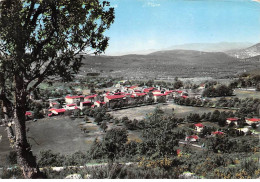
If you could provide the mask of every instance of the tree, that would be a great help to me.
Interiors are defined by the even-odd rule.
[[[109,159],[113,161],[117,156],[122,156],[124,153],[125,145],[127,141],[127,130],[123,128],[114,128],[112,129],[107,131],[106,134],[103,139],[102,143],[103,153],[106,153],[108,158]]]
[[[40,173],[26,136],[25,113],[25,107],[27,100],[27,96],[36,89],[38,85],[51,76],[57,76],[61,77],[63,81],[72,80],[74,74],[78,72],[83,56],[78,55],[85,51],[92,51],[95,55],[104,52],[108,44],[108,38],[103,35],[104,31],[110,27],[114,20],[114,9],[109,7],[109,2],[104,1],[102,3],[97,0],[76,0],[72,1],[64,0],[60,1],[56,0],[11,0],[2,0],[0,3],[0,92],[0,98],[3,102],[3,110],[5,114],[5,122],[14,121],[15,123],[16,145],[15,145],[18,158],[18,162],[22,169],[25,178],[35,178],[39,177]]]

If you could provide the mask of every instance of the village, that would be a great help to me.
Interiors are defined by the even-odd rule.
[[[49,99],[49,108],[43,109],[45,116],[50,117],[61,117],[75,115],[83,115],[84,110],[89,109],[93,109],[100,108],[105,109],[106,112],[117,111],[121,109],[127,110],[129,108],[134,108],[136,107],[142,111],[142,107],[151,105],[155,108],[159,104],[168,105],[173,103],[177,100],[181,99],[183,100],[194,99],[201,102],[205,101],[207,98],[203,97],[203,93],[205,90],[205,83],[201,83],[197,89],[185,89],[182,87],[178,89],[171,89],[162,87],[159,85],[154,85],[153,87],[133,85],[125,85],[130,81],[126,80],[121,80],[116,84],[112,87],[107,90],[105,89],[94,94],[82,95],[67,95],[63,98]],[[245,127],[237,123],[241,121],[241,118],[235,117],[226,117],[225,125],[235,126],[238,132],[242,132],[246,135],[253,134],[258,135],[258,132],[253,129],[260,127],[259,126],[260,122],[260,118],[253,117],[244,119],[244,123]],[[194,131],[192,135],[186,136],[184,139],[186,143],[189,142],[198,142],[200,139],[199,135],[206,126],[198,121],[194,121],[193,127],[191,127]],[[33,111],[27,111],[26,114],[27,120],[33,119],[35,120]],[[219,130],[210,132],[212,136],[220,135],[224,135],[225,133]],[[31,95],[31,99],[33,100],[33,95]],[[199,145],[199,147],[203,147],[203,145]],[[197,107],[201,107],[200,105]],[[252,125],[254,126],[252,129]]]

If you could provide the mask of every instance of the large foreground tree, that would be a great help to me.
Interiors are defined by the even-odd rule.
[[[105,30],[109,29],[114,20],[114,9],[110,7],[109,2],[96,0],[2,0],[0,3],[0,97],[5,118],[4,122],[9,123],[9,131],[11,130],[10,126],[10,122],[14,121],[15,129],[15,135],[14,146],[16,150],[18,158],[18,162],[22,169],[25,178],[34,178],[41,177],[36,162],[36,158],[32,155],[31,147],[27,141],[25,120],[26,104],[29,94],[36,89],[38,85],[46,79],[55,76],[59,76],[65,80],[72,80],[73,74],[77,73],[81,65],[82,56],[78,55],[84,51],[90,51],[96,54],[103,53],[108,45],[108,38],[103,34]]]

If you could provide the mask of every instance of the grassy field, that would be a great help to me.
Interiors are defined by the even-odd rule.
[[[202,114],[205,112],[212,112],[216,109],[212,108],[194,107],[190,107],[177,105],[173,103],[169,103],[166,105],[160,104],[156,105],[142,106],[143,107],[132,108],[114,111],[111,111],[110,114],[117,118],[121,118],[125,116],[132,120],[134,119],[138,119],[138,120],[142,119],[146,117],[146,114],[152,113],[156,107],[156,106],[160,106],[161,109],[166,113],[171,114],[169,113],[173,113],[178,117],[185,117],[191,113],[195,113]],[[227,109],[217,109],[220,111],[227,111]],[[174,113],[172,110],[174,107]]]
[[[258,91],[246,90],[236,89],[234,92],[234,93],[236,96],[237,97],[241,99],[244,99],[248,97],[257,98],[259,98],[260,100],[260,92]]]
[[[78,118],[73,120],[68,117],[55,117],[51,118],[47,118],[41,119],[36,122],[30,121],[27,122],[27,134],[29,142],[32,146],[33,153],[37,156],[40,154],[40,151],[47,150],[51,150],[56,153],[59,153],[67,155],[72,154],[78,151],[85,151],[89,150],[91,145],[97,137],[100,141],[105,133],[93,122],[93,118],[89,117],[90,121],[87,123]],[[0,131],[0,135],[2,135],[2,138],[0,142],[0,160],[1,162],[5,161],[6,157],[10,151],[15,150],[10,147],[9,141],[7,137],[6,131],[1,126]],[[128,131],[128,140],[140,140],[140,136],[141,134],[135,131]],[[108,123],[108,130],[116,126],[112,123]],[[85,128],[85,133],[80,129]]]

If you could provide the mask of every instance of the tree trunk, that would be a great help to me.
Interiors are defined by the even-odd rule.
[[[42,178],[43,176],[39,170],[39,169],[36,162],[36,157],[32,155],[31,147],[27,141],[26,132],[25,116],[26,108],[25,110],[26,98],[27,94],[23,87],[23,81],[20,79],[18,79],[16,77],[15,81],[16,91],[15,95],[14,114],[15,127],[16,141],[16,145],[17,159],[18,163],[21,167],[23,174],[25,178]]]

